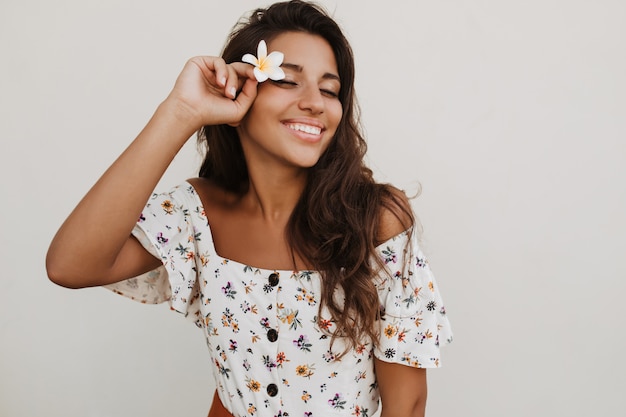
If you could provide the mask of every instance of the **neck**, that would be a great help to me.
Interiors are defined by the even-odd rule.
[[[286,224],[294,210],[303,192],[307,178],[307,171],[303,169],[284,167],[261,167],[250,164],[248,168],[249,172],[249,189],[244,198],[245,204],[252,210],[260,215],[265,222],[273,224]]]

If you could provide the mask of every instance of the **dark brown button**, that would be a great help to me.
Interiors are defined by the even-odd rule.
[[[278,388],[276,384],[272,383],[268,385],[266,390],[269,396],[273,397],[277,395],[278,393]]]
[[[278,336],[278,332],[274,329],[270,329],[267,333],[267,337],[270,342],[274,342],[277,340]]]
[[[269,275],[268,279],[271,286],[277,286],[279,281],[279,276],[277,273],[273,273]]]

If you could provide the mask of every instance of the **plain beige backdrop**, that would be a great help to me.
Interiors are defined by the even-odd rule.
[[[443,369],[430,371],[428,416],[623,416],[626,381],[624,322],[626,315],[626,3],[622,0],[469,0],[407,1],[321,0],[346,30],[356,53],[358,91],[370,148],[369,158],[378,178],[414,192],[420,182],[424,190],[413,204],[424,226],[424,246],[442,289],[457,340],[444,350]],[[211,366],[200,331],[166,307],[139,305],[102,289],[66,290],[46,281],[44,254],[55,231],[88,188],[140,130],[170,88],[188,56],[218,53],[229,29],[244,12],[267,2],[199,0],[1,0],[0,5],[0,237],[0,417],[127,417],[206,416],[212,396]],[[162,181],[163,189],[195,175],[198,160],[191,140]]]

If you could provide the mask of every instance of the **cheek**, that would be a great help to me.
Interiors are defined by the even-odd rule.
[[[343,114],[343,109],[341,104],[338,100],[331,106],[329,106],[329,111],[328,109],[329,116],[329,120],[330,122],[331,120],[335,127],[336,130],[336,128],[339,124],[342,118]]]
[[[268,109],[267,103],[264,97],[257,96],[257,97],[243,118],[240,124],[247,127],[252,124],[257,125],[268,118],[263,115],[267,115]]]

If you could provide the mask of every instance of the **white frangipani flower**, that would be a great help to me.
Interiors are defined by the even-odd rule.
[[[257,50],[258,58],[251,54],[246,54],[242,57],[242,61],[254,65],[254,74],[258,82],[266,81],[268,78],[276,81],[282,79],[286,76],[280,66],[284,60],[284,55],[282,52],[274,51],[267,55],[267,46],[265,40],[260,40]]]

